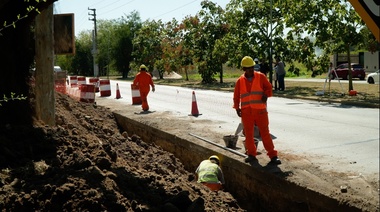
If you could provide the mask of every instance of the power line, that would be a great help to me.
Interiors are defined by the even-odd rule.
[[[106,12],[101,13],[100,15],[103,15],[113,11],[122,7],[135,1],[136,0],[132,0],[122,5],[118,6],[113,9],[110,10]],[[103,7],[99,9],[103,9],[114,4],[119,1],[121,0],[119,0],[115,2],[104,7]]]
[[[157,18],[170,13],[182,8],[191,4],[199,0],[195,0],[193,1],[188,3],[177,8],[162,14],[155,17],[153,19]]]

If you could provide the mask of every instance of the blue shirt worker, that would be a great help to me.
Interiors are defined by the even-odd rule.
[[[202,184],[206,186],[211,190],[213,191],[217,191],[222,189],[225,182],[223,173],[220,167],[219,166],[220,161],[218,156],[214,155],[211,155],[208,160],[203,160],[200,164],[196,170],[197,182]]]

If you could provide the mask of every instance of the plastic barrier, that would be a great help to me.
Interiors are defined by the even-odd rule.
[[[69,76],[69,79],[70,87],[77,87],[78,85],[77,80],[77,76]]]
[[[99,78],[89,78],[89,84],[94,84],[95,86],[95,92],[99,92]]]
[[[67,86],[66,89],[66,93],[72,98],[78,101],[80,100],[80,91],[78,87],[73,87]]]
[[[82,76],[78,76],[77,78],[77,82],[78,86],[84,84],[86,84],[86,77]]]
[[[102,97],[111,96],[111,91],[110,80],[106,79],[100,79],[99,82],[100,92],[100,96]]]
[[[63,79],[56,79],[55,82],[55,91],[59,92],[63,94],[64,94],[68,93],[66,91],[66,81],[63,77]]]
[[[93,84],[82,84],[80,85],[79,86],[80,94],[79,101],[84,102],[93,103],[95,100],[95,85]]]
[[[139,87],[136,85],[131,84],[132,99],[132,103],[133,105],[138,104],[142,104],[142,102],[140,94]]]

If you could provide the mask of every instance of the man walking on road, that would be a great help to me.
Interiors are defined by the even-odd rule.
[[[148,72],[147,74],[147,68],[145,65],[141,65],[140,67],[140,71],[136,76],[132,84],[139,87],[140,95],[142,102],[142,107],[143,111],[148,111],[149,109],[148,100],[147,102],[147,97],[150,91],[150,86],[152,86],[152,91],[155,92],[155,86],[153,82],[152,77]]]
[[[255,63],[251,57],[245,56],[241,62],[241,66],[244,72],[237,80],[235,86],[233,99],[234,103],[233,108],[235,108],[238,116],[242,118],[245,135],[245,147],[246,147],[248,156],[245,160],[247,163],[256,161],[257,149],[254,140],[254,126],[256,125],[259,129],[260,135],[264,146],[270,159],[270,164],[282,164],[278,157],[269,131],[269,122],[268,113],[266,107],[267,98],[272,96],[272,86],[264,74],[254,71],[254,67]]]

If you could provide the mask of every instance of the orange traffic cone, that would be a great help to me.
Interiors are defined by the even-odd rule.
[[[192,97],[192,107],[191,114],[188,115],[191,116],[189,115],[196,116],[202,115],[203,114],[199,114],[199,113],[196,100],[195,93],[193,90]]]
[[[120,92],[119,87],[117,82],[116,87],[116,99],[118,99],[122,98]]]

